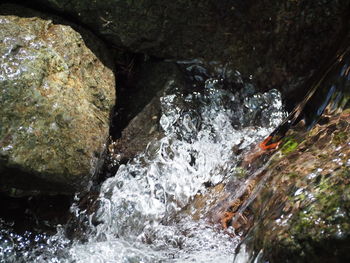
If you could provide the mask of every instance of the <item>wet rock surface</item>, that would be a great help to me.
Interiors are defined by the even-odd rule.
[[[98,53],[104,48],[102,43],[90,33],[83,30],[83,37],[64,22],[60,23],[41,18],[39,13],[16,6],[2,5],[0,21],[0,54],[1,58],[0,81],[0,117],[0,171],[1,191],[11,195],[33,194],[38,192],[69,194],[85,186],[95,173],[108,136],[110,111],[115,102],[115,79],[106,53]],[[85,38],[90,39],[86,42],[92,47],[95,53],[85,44]],[[6,15],[7,13],[20,15]]]
[[[288,84],[299,85],[302,81],[304,76],[308,76],[311,70],[318,67],[336,39],[337,33],[341,30],[342,16],[348,4],[347,0],[325,1],[303,1],[285,0],[277,2],[269,0],[259,1],[224,1],[204,0],[192,2],[181,0],[168,2],[151,0],[141,1],[94,1],[80,0],[76,1],[56,0],[37,0],[30,3],[41,6],[70,17],[89,27],[116,47],[136,53],[144,53],[155,57],[180,59],[203,58],[207,61],[232,62],[232,68],[239,70],[246,79],[251,75],[255,83],[263,89],[270,88],[282,88],[288,97],[298,100],[291,91],[296,87],[291,88]],[[27,0],[22,2],[28,5]]]
[[[68,212],[72,201],[70,196],[65,195],[51,196],[38,196],[14,198],[1,194],[0,195],[1,199],[0,204],[3,209],[0,213],[0,227],[3,231],[9,227],[15,232],[19,234],[23,234],[30,231],[35,232],[36,231],[40,233],[54,234],[56,231],[56,226],[59,224],[64,225],[68,219]],[[6,221],[8,227],[4,226]]]
[[[184,74],[175,63],[157,62],[145,62],[135,74],[136,83],[134,85],[135,94],[131,94],[131,98],[125,100],[129,103],[123,103],[123,107],[122,111],[127,113],[123,115],[124,120],[134,116],[123,130],[120,137],[111,142],[108,148],[108,161],[110,167],[121,163],[125,163],[133,158],[139,153],[145,150],[148,144],[154,140],[159,139],[163,136],[163,132],[159,124],[159,120],[161,115],[161,97],[166,95],[167,92],[171,92],[172,89],[184,87],[186,83]]]
[[[170,101],[176,97],[166,96],[163,88],[180,87],[183,96],[176,103],[163,106],[169,114],[176,104],[177,120],[172,123],[187,142],[194,138],[197,126],[196,105],[191,105],[190,96],[196,97],[195,83],[206,82],[210,88],[227,83],[230,89],[237,90],[248,79],[261,90],[278,87],[289,100],[299,101],[308,89],[307,85],[300,85],[322,62],[328,53],[332,55],[341,43],[336,41],[345,31],[347,1],[303,1],[285,0],[277,3],[272,1],[199,1],[191,3],[182,0],[164,3],[160,1],[87,1],[35,0],[34,5],[46,7],[91,29],[109,43],[115,53],[138,52],[145,59],[134,72],[132,62],[126,67],[126,74],[134,74],[135,92],[126,91],[119,109],[126,127],[121,133],[121,137],[109,145],[108,165],[124,164],[144,150],[150,142],[165,137],[159,126],[170,127],[169,123],[160,122],[161,96]],[[35,12],[23,9],[0,6],[3,14],[0,19],[1,90],[0,103],[5,106],[0,109],[0,174],[1,192],[14,196],[42,193],[57,193],[68,194],[80,189],[95,172],[108,135],[108,117],[114,101],[114,78],[103,45],[90,34],[75,26],[81,36],[70,27],[68,22],[53,22]],[[349,184],[350,180],[349,123],[349,110],[322,118],[320,123],[309,132],[297,127],[289,132],[276,151],[253,151],[239,165],[227,171],[221,166],[219,173],[232,173],[221,182],[208,179],[202,182],[206,189],[201,189],[174,218],[190,214],[194,220],[207,220],[225,229],[224,234],[245,237],[242,245],[248,248],[251,261],[264,262],[347,262],[349,258],[346,251],[349,243]],[[50,220],[46,230],[51,232],[55,224],[66,223],[69,200],[61,200],[35,199],[4,200],[5,205],[14,204],[0,216],[11,222],[7,215],[21,210],[20,219],[46,231],[44,226],[34,222],[37,218],[41,223]],[[102,221],[90,216],[96,213],[99,193],[90,191],[80,202],[82,214],[87,213],[89,217],[86,223],[98,226]],[[88,241],[90,233],[87,226],[72,223],[66,226],[73,238]],[[202,58],[203,64],[224,69],[212,81],[201,65],[191,65],[190,58]],[[192,79],[187,83],[175,64],[160,62],[156,58],[169,58],[185,66]],[[342,97],[345,90],[348,66],[336,68],[343,75],[334,97]],[[127,212],[117,210],[112,217],[114,221],[119,216],[118,228],[128,221]],[[185,162],[191,170],[198,164],[194,150]],[[142,175],[132,193],[142,193],[149,185],[140,183],[146,176]],[[242,150],[239,142],[233,147],[229,147],[225,150],[241,158]],[[251,123],[266,122],[273,116],[265,118],[253,111]],[[315,81],[320,83],[326,73],[321,70]],[[154,148],[148,149],[150,155],[159,153],[156,142]],[[325,101],[329,93],[324,93],[314,101]],[[137,227],[144,228],[144,220],[138,216]],[[236,115],[222,123],[240,121]],[[54,209],[64,203],[61,214]],[[113,176],[115,172],[112,168],[105,177]],[[134,178],[137,171],[131,169],[130,176]],[[273,104],[269,99],[262,108]],[[304,91],[294,92],[296,87],[301,87]],[[117,191],[123,185],[116,181]],[[178,126],[179,121],[184,121],[185,126]],[[0,234],[12,238],[6,231]],[[310,104],[318,108],[319,102]],[[107,191],[107,198],[113,195]]]
[[[151,141],[157,138],[160,138],[162,133],[159,126],[160,108],[160,97],[155,97],[139,114],[132,119],[128,125],[122,132],[122,136],[118,139],[110,143],[108,149],[109,166],[113,166],[121,163],[125,163],[134,157],[139,153],[143,151]]]
[[[347,250],[350,241],[349,237],[350,229],[349,225],[350,149],[349,139],[350,119],[350,109],[343,112],[326,117],[309,132],[300,125],[289,131],[281,143],[278,150],[265,151],[260,153],[255,149],[244,158],[243,167],[238,167],[232,171],[232,176],[228,181],[214,186],[209,186],[207,192],[197,194],[194,199],[182,213],[189,214],[194,220],[205,219],[225,230],[227,234],[241,237],[242,241],[235,263],[245,258],[244,262],[346,262],[350,259]]]
[[[218,223],[229,232],[234,229],[234,233],[244,237],[240,252],[235,262],[241,262],[244,249],[248,248],[248,256],[244,256],[246,262],[345,262],[350,260],[345,248],[349,246],[349,199],[347,195],[349,176],[349,124],[350,118],[348,84],[349,68],[348,39],[345,35],[343,47],[336,52],[327,69],[318,71],[313,78],[315,82],[311,92],[295,109],[283,123],[266,139],[277,138],[268,146],[265,141],[259,144],[251,153],[246,155],[241,164],[242,174],[237,178],[237,173],[233,173],[233,179],[223,187],[217,202],[206,210],[213,222]],[[292,122],[295,111],[299,114]],[[214,187],[211,192],[218,194]]]
[[[248,207],[253,217],[254,224],[247,236],[245,243],[256,253],[263,251],[263,256],[259,260],[264,263],[263,259],[273,262],[345,262],[350,259],[347,250],[350,241],[349,236],[349,188],[350,168],[349,133],[350,113],[348,109],[341,114],[331,117],[328,123],[314,127],[308,134],[300,131],[290,132],[283,145],[278,152],[274,155],[269,164],[259,176],[266,179],[255,187],[260,191],[254,200],[250,200]]]

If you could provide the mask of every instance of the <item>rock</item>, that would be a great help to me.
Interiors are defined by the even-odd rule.
[[[348,262],[350,258],[348,251],[350,240],[350,151],[349,145],[350,113],[349,109],[329,117],[327,121],[317,125],[309,132],[299,128],[290,130],[277,151],[272,154],[268,152],[262,158],[254,161],[261,163],[255,168],[246,170],[238,167],[233,171],[231,180],[227,183],[209,187],[207,192],[197,195],[192,202],[181,212],[191,215],[194,220],[205,219],[224,228],[227,234],[242,237],[242,241],[236,256],[235,263],[246,262],[316,262],[320,263],[333,262]]]
[[[183,89],[185,85],[185,78],[183,73],[176,64],[163,62],[145,62],[136,74],[135,78],[137,81],[134,88],[136,92],[132,96],[124,105],[126,114],[125,118],[129,118],[130,116],[134,116],[123,131],[121,137],[110,144],[109,149],[110,156],[112,163],[126,162],[131,159],[137,154],[145,150],[148,144],[153,140],[163,136],[159,123],[159,119],[161,115],[161,111],[160,98],[168,92],[176,87]]]
[[[294,97],[294,93],[284,89],[292,84],[297,85],[302,83],[304,77],[309,75],[311,70],[317,68],[332,46],[337,32],[341,30],[342,15],[348,4],[348,0],[325,1],[321,0],[313,1],[304,0],[298,1],[292,0],[274,1],[270,0],[258,1],[245,0],[231,1],[202,0],[190,2],[185,0],[169,1],[155,0],[133,1],[119,1],[115,0],[97,1],[78,0],[74,1],[58,0],[35,0],[30,3],[37,8],[44,7],[60,13],[64,16],[69,16],[92,29],[114,46],[134,52],[164,58],[186,59],[197,58],[203,58],[207,61],[231,62],[233,69],[239,70],[245,78],[252,77],[257,87],[264,89],[277,88],[289,92],[287,96]],[[28,4],[28,1],[21,0],[24,4]]]
[[[170,62],[153,61],[149,60],[140,64],[136,70],[135,68],[133,75],[134,83],[128,87],[128,91],[124,93],[123,101],[118,104],[119,108],[123,108],[120,114],[125,120],[122,122],[129,122],[138,114],[143,110],[145,106],[149,104],[155,97],[160,98],[162,92],[164,92],[168,83],[172,81],[178,86],[184,86],[185,84],[184,75],[177,64]]]
[[[243,211],[250,216],[246,222],[245,232],[249,230],[243,247],[247,247],[252,255],[251,261],[262,262],[346,262],[350,260],[347,250],[350,244],[350,195],[350,160],[349,137],[350,121],[349,88],[350,62],[349,35],[347,35],[325,70],[321,69],[312,79],[316,82],[311,87],[311,91],[289,116],[261,145],[265,150],[261,155],[256,152],[246,158],[246,167],[259,163],[261,168],[266,153],[275,151],[268,161],[265,157],[265,165],[256,172],[250,175],[255,181],[248,196],[241,195],[240,199],[240,208],[235,210],[236,215]],[[232,226],[238,219],[231,217]],[[274,143],[267,146],[269,139]],[[298,115],[294,118],[296,111]]]
[[[324,111],[331,115],[335,111],[341,112],[343,108],[349,108],[350,95],[350,91],[348,87],[350,75],[349,71],[350,59],[350,50],[349,46],[350,40],[350,31],[344,37],[342,43],[326,64],[322,67],[307,81],[305,86],[308,91],[307,95],[300,101],[290,113],[288,117],[260,144],[260,148],[265,149],[275,148],[290,128],[297,125],[302,120],[305,129],[310,129],[319,121]]]
[[[349,135],[350,124],[349,86],[350,64],[349,35],[345,35],[342,43],[326,65],[326,69],[321,69],[311,78],[314,83],[311,87],[311,91],[282,124],[269,136],[268,140],[272,139],[274,147],[266,147],[265,141],[261,144],[265,150],[261,153],[255,152],[246,158],[246,167],[261,167],[255,173],[253,168],[247,175],[255,181],[248,196],[243,195],[238,198],[241,202],[240,206],[234,211],[236,215],[230,218],[233,226],[237,221],[237,215],[244,213],[248,215],[245,223],[244,232],[248,232],[241,247],[243,252],[246,247],[251,258],[249,262],[346,262],[350,260],[347,250],[350,244],[350,197],[350,162]],[[296,118],[290,118],[297,112]],[[274,133],[282,130],[280,134]]]
[[[112,163],[125,163],[136,155],[146,149],[147,145],[153,140],[159,137],[161,137],[161,133],[159,129],[160,105],[159,96],[154,98],[153,98],[151,102],[136,116],[131,120],[127,127],[123,130],[121,138],[120,138],[113,142],[109,146],[109,155]]]
[[[312,77],[311,93],[301,102],[283,123],[250,153],[246,155],[240,167],[233,171],[230,180],[224,184],[211,187],[205,194],[198,194],[185,212],[191,215],[194,219],[205,218],[219,224],[230,234],[242,236],[244,240],[235,262],[242,262],[241,258],[248,258],[245,262],[348,262],[350,258],[347,249],[350,244],[350,141],[349,137],[350,123],[350,98],[349,87],[350,65],[349,35],[345,36],[342,44],[326,66]],[[291,118],[295,112],[299,112],[295,119]],[[282,129],[283,133],[274,133]],[[273,144],[266,144],[270,139]]]
[[[267,167],[260,175],[265,181],[255,199],[249,204],[248,208],[253,216],[253,226],[249,232],[244,243],[253,256],[251,260],[261,251],[258,262],[347,262],[350,258],[348,251],[350,240],[350,209],[350,151],[349,147],[350,111],[346,110],[342,114],[331,117],[328,123],[314,127],[307,136],[302,136],[300,131],[290,132],[283,146],[274,156]]]
[[[16,6],[2,5],[0,8],[2,13],[17,14],[0,16],[0,119],[0,190],[9,194],[31,194],[35,192],[70,194],[85,187],[98,168],[100,157],[104,150],[109,131],[109,115],[115,100],[115,82],[110,60],[103,44],[90,33],[82,29],[78,33],[65,21],[59,22],[41,18],[39,13]]]

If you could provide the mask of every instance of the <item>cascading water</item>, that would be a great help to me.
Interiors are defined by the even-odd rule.
[[[121,165],[115,176],[108,179],[102,184],[98,200],[98,208],[90,215],[73,204],[72,211],[77,217],[85,217],[88,223],[83,242],[79,240],[69,240],[60,227],[57,234],[51,237],[39,236],[37,243],[21,244],[27,240],[21,237],[15,242],[9,229],[0,239],[0,259],[10,262],[159,262],[232,262],[235,248],[240,238],[228,234],[207,221],[204,215],[198,222],[182,211],[193,199],[197,193],[208,194],[206,186],[228,181],[241,158],[243,153],[247,151],[271,132],[281,121],[284,116],[280,95],[276,90],[261,94],[252,92],[252,87],[248,85],[239,92],[232,92],[223,88],[219,79],[211,78],[206,80],[201,91],[186,92],[169,82],[164,95],[161,99],[162,115],[160,119],[160,125],[164,131],[163,139],[150,142],[146,150],[127,164]],[[239,149],[240,155],[233,148]]]

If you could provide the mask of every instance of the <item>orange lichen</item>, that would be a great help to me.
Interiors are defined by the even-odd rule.
[[[264,141],[259,144],[259,147],[263,150],[276,149],[280,143],[280,141],[278,141],[274,143],[270,143],[270,141],[271,141],[273,137],[272,136],[268,136]]]
[[[228,212],[225,212],[223,217],[221,220],[221,225],[223,229],[226,229],[231,226],[235,229],[238,230],[245,226],[245,225],[249,225],[249,221],[247,217],[243,214],[242,213],[234,212],[226,211]]]
[[[248,180],[246,184],[246,188],[242,196],[230,202],[229,205],[226,210],[221,217],[220,221],[221,225],[224,229],[226,229],[231,226],[235,228],[236,229],[238,229],[246,225],[248,225],[249,221],[245,215],[242,214],[244,213],[239,212],[239,209],[244,202],[249,198],[256,184],[256,182],[253,178],[252,180]]]
[[[225,229],[227,229],[231,224],[231,222],[235,214],[234,212],[226,211],[224,214],[222,219],[221,220],[221,226]]]

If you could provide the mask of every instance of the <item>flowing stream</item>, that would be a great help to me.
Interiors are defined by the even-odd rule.
[[[11,226],[0,220],[0,262],[9,262],[128,262],[233,262],[235,249],[240,239],[239,235],[235,236],[208,221],[204,215],[200,220],[195,220],[183,211],[193,200],[197,193],[208,194],[208,185],[215,185],[230,180],[243,154],[253,147],[277,126],[285,115],[282,109],[280,94],[273,90],[266,93],[255,93],[253,87],[247,83],[241,91],[233,91],[224,87],[220,78],[209,78],[203,82],[203,88],[184,93],[182,88],[173,87],[170,80],[164,96],[160,97],[162,113],[159,123],[164,132],[164,138],[150,142],[145,151],[125,165],[121,165],[115,176],[108,179],[101,186],[96,209],[92,214],[78,207],[78,198],[70,209],[80,223],[84,221],[85,227],[81,238],[69,238],[64,231],[65,226],[57,226],[57,234],[51,236],[28,233],[24,235],[16,235],[11,230]]]

